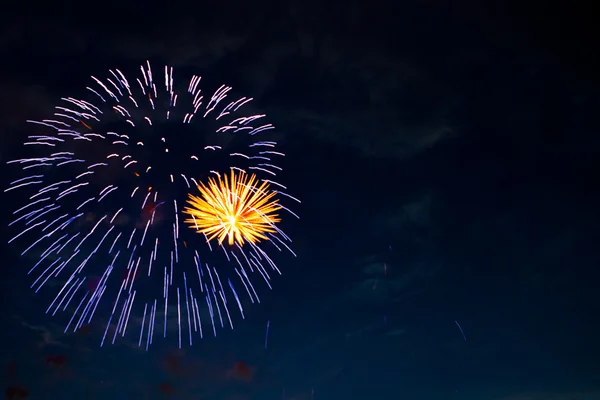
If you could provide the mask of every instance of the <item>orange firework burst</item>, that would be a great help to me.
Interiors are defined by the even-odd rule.
[[[266,233],[276,233],[275,224],[281,221],[276,212],[282,208],[274,197],[277,192],[269,190],[269,184],[264,181],[259,185],[256,175],[243,173],[237,174],[232,168],[229,178],[225,173],[224,178],[209,178],[208,186],[201,182],[198,187],[201,196],[188,195],[188,206],[182,212],[192,217],[185,220],[191,228],[207,236],[207,241],[217,238],[220,246],[227,237],[228,244],[233,245],[235,241],[242,246],[245,241],[256,243],[262,240],[268,240]]]

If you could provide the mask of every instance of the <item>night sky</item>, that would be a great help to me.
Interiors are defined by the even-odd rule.
[[[262,290],[261,304],[246,308],[246,319],[233,316],[235,326],[178,349],[176,332],[146,350],[133,340],[99,346],[106,320],[93,321],[85,330],[64,335],[68,315],[46,316],[47,299],[29,289],[32,279],[25,274],[41,253],[20,257],[30,240],[6,244],[18,231],[6,228],[2,243],[0,362],[4,387],[26,387],[30,399],[317,400],[401,399],[522,400],[600,400],[599,292],[600,186],[599,72],[597,18],[591,6],[574,2],[567,9],[548,3],[412,0],[395,2],[373,1],[342,3],[292,0],[279,2],[190,2],[49,2],[45,4],[14,2],[3,8],[0,46],[2,57],[0,80],[3,186],[20,177],[18,169],[4,163],[28,152],[22,145],[33,128],[24,121],[48,118],[62,97],[84,96],[92,75],[106,77],[112,67],[134,76],[148,59],[158,69],[173,65],[180,83],[195,73],[211,91],[224,84],[234,87],[235,95],[253,97],[253,112],[267,114],[284,157],[281,180],[302,203],[293,207],[300,220],[286,216],[282,224],[298,257],[280,253],[275,258],[283,275],[273,277],[273,291]],[[2,195],[2,226],[8,226],[14,210],[26,204],[11,191]],[[180,150],[203,145],[188,135]]]

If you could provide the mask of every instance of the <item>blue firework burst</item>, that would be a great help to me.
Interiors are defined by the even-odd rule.
[[[67,312],[69,317],[64,331],[75,330],[95,320],[105,323],[102,345],[132,332],[140,346],[150,346],[158,331],[165,338],[170,330],[177,331],[179,347],[185,342],[193,343],[193,336],[216,335],[218,328],[233,327],[233,309],[243,318],[245,304],[259,302],[260,285],[270,288],[271,274],[280,272],[269,253],[275,250],[293,252],[289,246],[291,239],[277,226],[264,242],[244,246],[212,243],[180,225],[180,214],[188,194],[211,175],[220,175],[232,169],[251,172],[269,185],[279,199],[297,201],[276,178],[281,170],[276,161],[285,155],[277,149],[277,138],[273,125],[267,123],[265,114],[252,113],[251,98],[228,99],[232,88],[224,85],[205,96],[201,88],[201,78],[195,75],[180,89],[175,84],[173,68],[166,66],[156,78],[148,62],[131,82],[119,69],[110,70],[104,80],[92,76],[92,83],[80,97],[64,97],[49,118],[30,122],[37,130],[25,143],[25,156],[8,162],[20,167],[22,177],[10,183],[7,191],[14,191],[24,205],[13,212],[15,218],[9,225],[17,230],[9,242],[23,244],[22,255],[34,260],[28,272],[33,278],[32,289],[48,296],[47,313]],[[291,215],[296,216],[289,208],[282,206]]]

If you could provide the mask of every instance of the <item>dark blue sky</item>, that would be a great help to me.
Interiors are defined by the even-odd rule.
[[[595,13],[576,2],[566,9],[553,4],[530,4],[428,1],[366,2],[331,7],[295,0],[278,5],[249,3],[218,6],[147,4],[96,4],[88,9],[51,5],[13,10],[4,18],[0,42],[5,59],[0,76],[0,94],[5,112],[0,120],[4,141],[0,154],[2,162],[27,154],[21,144],[32,129],[24,120],[45,118],[62,97],[83,95],[92,75],[103,75],[112,67],[134,75],[148,58],[154,65],[172,64],[180,77],[198,74],[210,90],[227,83],[239,94],[254,97],[254,111],[267,114],[286,155],[282,180],[303,203],[294,209],[302,219],[283,221],[298,257],[280,256],[277,260],[283,274],[235,326],[178,351],[176,334],[145,352],[128,342],[99,348],[105,322],[92,323],[86,331],[63,336],[64,317],[47,318],[45,297],[33,295],[26,272],[35,258],[20,257],[22,247],[3,244],[0,359],[5,386],[26,386],[30,399],[360,399],[523,399],[584,400],[600,398],[598,269],[599,207],[598,69]],[[18,196],[3,194],[3,225],[11,221],[11,211],[24,205]],[[5,186],[19,171],[4,168]],[[58,354],[67,358],[63,364],[47,358]],[[270,327],[268,348],[264,344],[267,321]],[[9,229],[4,244],[17,233]]]

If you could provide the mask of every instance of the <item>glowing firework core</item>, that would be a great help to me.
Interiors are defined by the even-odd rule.
[[[264,181],[258,186],[256,175],[241,173],[237,176],[233,168],[229,177],[226,175],[217,179],[209,178],[208,186],[201,182],[198,186],[201,197],[190,194],[187,203],[192,207],[186,207],[183,212],[191,217],[184,221],[199,233],[205,234],[208,241],[217,238],[220,246],[227,237],[228,244],[233,245],[235,241],[241,246],[247,241],[254,244],[262,240],[268,240],[266,233],[276,233],[275,224],[281,221],[276,212],[282,208],[274,197],[278,192],[270,191],[268,182]]]

